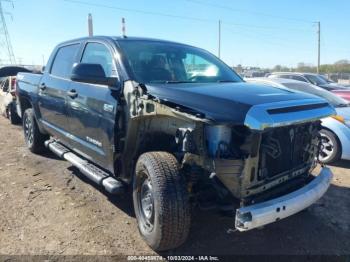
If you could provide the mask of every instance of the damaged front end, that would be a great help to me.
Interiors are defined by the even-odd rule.
[[[319,131],[321,127],[319,119],[329,115],[333,113],[333,109],[326,103],[305,100],[285,103],[277,103],[252,107],[247,114],[244,127],[233,126],[230,130],[227,126],[221,128],[221,136],[218,140],[214,135],[214,140],[218,141],[216,151],[212,152],[213,135],[207,131],[207,138],[208,148],[213,158],[213,171],[216,176],[235,198],[240,199],[240,207],[236,211],[236,218],[235,227],[240,231],[245,231],[271,223],[301,211],[316,201],[325,193],[331,182],[332,174],[328,168],[323,168],[315,179],[310,173],[315,167],[320,145]],[[227,134],[231,131],[231,136]]]
[[[324,194],[328,187],[332,176],[330,170],[326,168],[322,169],[321,174],[315,178],[310,174],[315,166],[320,144],[320,119],[334,114],[334,109],[321,99],[311,98],[253,105],[249,107],[242,122],[221,122],[197,108],[178,103],[171,99],[165,99],[153,92],[148,92],[146,86],[141,87],[136,83],[128,82],[124,89],[125,104],[128,110],[126,132],[127,136],[123,140],[124,163],[143,152],[149,150],[152,143],[151,150],[168,150],[176,156],[181,164],[182,170],[188,181],[188,189],[191,194],[196,195],[201,183],[211,182],[218,198],[226,198],[227,193],[238,202],[239,208],[236,209],[236,228],[241,231],[252,229],[278,220],[300,211],[313,203]],[[153,135],[153,142],[146,143]],[[136,141],[138,148],[133,147]]]

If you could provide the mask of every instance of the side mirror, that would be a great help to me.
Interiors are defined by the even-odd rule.
[[[73,81],[86,83],[97,84],[105,85],[110,86],[116,86],[119,81],[120,80],[116,77],[107,77],[105,74],[103,67],[99,64],[98,64],[79,63],[74,66],[72,71],[71,80]]]

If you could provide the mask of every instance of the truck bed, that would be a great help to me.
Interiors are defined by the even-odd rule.
[[[17,86],[16,91],[18,95],[17,96],[17,100],[20,96],[21,97],[29,98],[29,102],[30,101],[36,100],[38,94],[38,90],[42,75],[41,73],[18,73],[17,76]],[[22,112],[17,107],[17,112],[20,117],[22,117]],[[17,106],[21,104],[17,102]]]

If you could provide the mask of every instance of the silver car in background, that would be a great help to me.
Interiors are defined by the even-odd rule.
[[[315,85],[324,89],[328,91],[337,90],[342,90],[347,89],[347,88],[343,86],[336,83],[331,83],[321,76],[321,75],[313,73],[309,73],[289,72],[274,72],[270,74],[269,73],[268,78],[274,79],[279,78],[294,80],[295,80]]]
[[[336,109],[337,115],[322,119],[322,123],[323,129],[321,130],[322,142],[319,158],[320,161],[326,163],[331,163],[341,159],[350,160],[350,106],[349,102],[320,87],[308,83],[290,79],[278,78],[251,78],[246,81],[275,86],[278,88],[287,88],[319,96],[328,101]]]

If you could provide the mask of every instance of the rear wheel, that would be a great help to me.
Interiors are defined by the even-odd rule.
[[[153,249],[157,251],[169,250],[177,247],[185,241],[188,235],[190,226],[190,210],[185,180],[179,172],[177,160],[173,155],[165,152],[149,152],[140,156],[136,164],[135,175],[133,183],[133,203],[140,233],[148,245]]]
[[[321,148],[319,156],[319,160],[324,163],[326,164],[338,161],[340,159],[341,153],[341,147],[340,143],[338,139],[334,133],[328,130],[324,129],[323,128],[320,132],[322,141]]]
[[[23,115],[23,126],[25,141],[29,150],[34,153],[40,153],[44,151],[45,149],[44,142],[49,139],[49,136],[41,133],[38,127],[32,108],[28,108],[30,109],[26,109]]]

